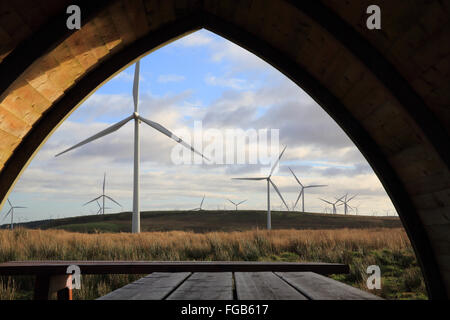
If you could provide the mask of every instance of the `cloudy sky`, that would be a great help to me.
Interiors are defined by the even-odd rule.
[[[290,207],[296,199],[300,188],[287,167],[293,170],[303,184],[326,184],[328,187],[308,189],[305,195],[305,210],[324,212],[326,205],[317,198],[331,200],[346,193],[359,195],[352,201],[360,214],[394,215],[395,210],[383,187],[367,162],[351,141],[333,120],[301,89],[272,67],[254,55],[224,39],[205,30],[201,30],[149,54],[141,60],[140,89],[140,115],[165,126],[184,139],[193,142],[200,122],[204,132],[226,135],[227,130],[278,130],[280,144],[288,147],[273,178]],[[98,209],[96,204],[82,205],[100,194],[103,176],[106,171],[106,193],[122,204],[125,210],[130,211],[132,206],[133,138],[133,122],[128,123],[115,133],[56,158],[56,154],[130,115],[133,111],[132,92],[134,66],[131,66],[106,83],[70,116],[47,141],[20,178],[9,197],[13,204],[29,207],[15,211],[16,221],[28,221],[41,219],[94,214]],[[188,209],[197,207],[205,194],[204,209],[233,208],[226,198],[238,201],[248,199],[241,209],[266,209],[266,184],[262,181],[233,181],[232,177],[258,177],[271,168],[262,159],[256,164],[217,163],[189,164],[174,163],[175,142],[146,125],[141,123],[141,210],[168,209]],[[273,208],[279,209],[282,203],[277,195],[271,190]],[[212,138],[204,134],[203,141],[195,140],[207,147]],[[121,210],[112,203],[107,203],[111,213]],[[0,217],[0,222],[8,208],[5,204]]]

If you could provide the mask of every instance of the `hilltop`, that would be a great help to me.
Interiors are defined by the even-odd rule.
[[[266,211],[242,210],[204,210],[200,211],[155,211],[141,212],[141,231],[170,231],[177,230],[199,232],[226,231],[241,231],[266,228]],[[272,229],[329,229],[352,228],[394,228],[403,227],[398,217],[381,217],[345,215],[338,214],[334,215],[328,214],[272,211]],[[39,221],[15,224],[19,226],[32,229],[61,229],[69,231],[89,233],[100,232],[131,232],[131,211],[112,214],[83,216]],[[0,228],[7,228],[6,224]]]

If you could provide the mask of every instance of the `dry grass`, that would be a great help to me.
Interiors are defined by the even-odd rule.
[[[137,235],[125,233],[113,233],[91,234],[73,233],[60,230],[39,230],[17,229],[13,232],[6,230],[0,231],[0,262],[16,260],[160,260],[175,261],[180,260],[243,261],[313,261],[347,263],[351,268],[351,274],[343,276],[338,276],[339,280],[364,288],[366,267],[371,264],[379,264],[383,271],[385,263],[388,272],[408,275],[400,286],[395,280],[396,286],[393,291],[392,279],[382,278],[386,288],[377,293],[385,297],[402,298],[405,291],[412,297],[424,297],[423,281],[408,239],[403,229],[391,229],[289,230],[258,230],[239,232],[214,232],[202,234],[181,231],[159,232],[148,232]],[[76,297],[82,299],[92,299],[134,280],[137,276],[112,276],[87,276],[83,278],[83,289],[76,293]],[[31,279],[26,277],[9,278],[4,277],[0,283],[0,299],[31,298]]]

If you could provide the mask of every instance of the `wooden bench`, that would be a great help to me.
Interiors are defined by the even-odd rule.
[[[166,262],[156,261],[15,261],[0,264],[0,275],[32,275],[36,276],[34,299],[47,300],[49,295],[56,292],[58,299],[72,299],[72,293],[70,286],[72,279],[66,272],[69,265],[75,265],[79,267],[82,275],[91,274],[149,274],[149,275],[110,293],[100,298],[101,300],[114,299],[148,299],[152,300],[167,299],[238,299],[242,300],[249,299],[369,299],[377,297],[328,278],[322,275],[349,273],[349,267],[343,264],[327,263],[231,262],[185,261]]]

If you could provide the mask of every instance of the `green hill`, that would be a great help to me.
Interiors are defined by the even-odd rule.
[[[266,222],[267,212],[246,210],[232,211],[217,211],[203,210],[201,211],[157,211],[141,212],[141,231],[167,231],[178,230],[198,232],[225,231],[243,231],[257,228],[266,229]],[[328,214],[272,211],[272,229],[328,229],[351,228],[391,228],[402,227],[401,221],[396,217],[382,217],[343,215],[338,214],[334,215]],[[115,214],[97,215],[38,221],[16,224],[26,228],[37,229],[63,229],[68,231],[89,233],[100,232],[131,232],[131,212],[124,212]],[[8,227],[3,224],[3,228]]]

